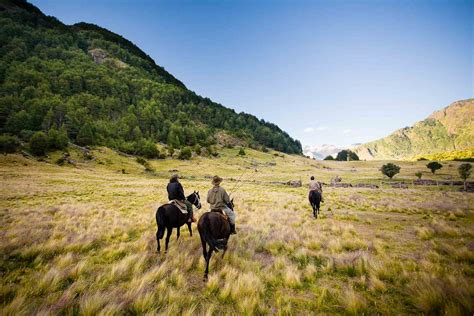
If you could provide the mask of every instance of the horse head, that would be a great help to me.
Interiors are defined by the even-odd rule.
[[[202,205],[201,204],[200,198],[199,191],[194,191],[191,195],[187,197],[187,200],[192,204],[198,209],[201,209]]]

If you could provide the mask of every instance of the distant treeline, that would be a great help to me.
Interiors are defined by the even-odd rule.
[[[15,135],[28,142],[35,132],[41,131],[48,135],[52,129],[66,135],[69,140],[80,145],[104,145],[128,152],[136,152],[146,142],[163,142],[174,148],[181,148],[185,146],[209,146],[216,142],[216,133],[223,130],[227,133],[243,140],[250,146],[256,148],[268,147],[288,153],[302,153],[300,141],[293,139],[276,125],[258,119],[252,115],[236,112],[188,90],[182,83],[156,64],[152,59],[132,43],[120,36],[97,26],[84,23],[67,26],[52,17],[45,16],[35,7],[22,1],[5,1],[0,4],[0,48],[0,128],[1,132]]]

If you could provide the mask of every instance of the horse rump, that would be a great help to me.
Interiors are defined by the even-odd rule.
[[[164,236],[165,230],[166,228],[165,223],[164,210],[165,212],[164,206],[160,206],[157,210],[156,215],[156,220],[158,228],[157,238],[162,239]]]
[[[221,226],[228,226],[227,221],[221,213],[211,211],[203,214],[199,220],[198,225],[198,230],[202,239],[209,245],[212,250],[217,252],[226,248],[229,234],[225,234],[226,229]],[[230,227],[227,230],[230,231]]]
[[[309,192],[309,197],[308,195],[309,201],[310,203],[318,206],[319,207],[321,200],[321,193],[315,190],[313,190]]]

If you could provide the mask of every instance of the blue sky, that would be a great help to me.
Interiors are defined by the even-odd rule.
[[[380,138],[399,128],[408,126],[456,100],[474,97],[474,56],[474,1],[422,1],[418,0],[396,1],[221,1],[67,0],[31,0],[46,14],[55,16],[68,25],[82,21],[97,24],[119,34],[132,41],[192,90],[237,111],[244,111],[277,124],[305,145],[328,144],[343,146]]]

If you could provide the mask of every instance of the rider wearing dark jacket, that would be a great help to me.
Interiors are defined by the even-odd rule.
[[[193,211],[192,204],[188,201],[187,200],[185,196],[183,187],[179,181],[178,180],[178,175],[176,174],[171,177],[169,184],[167,186],[168,197],[169,201],[176,200],[177,200],[185,204],[188,212],[190,223],[191,221],[195,222],[195,220],[193,216]]]

